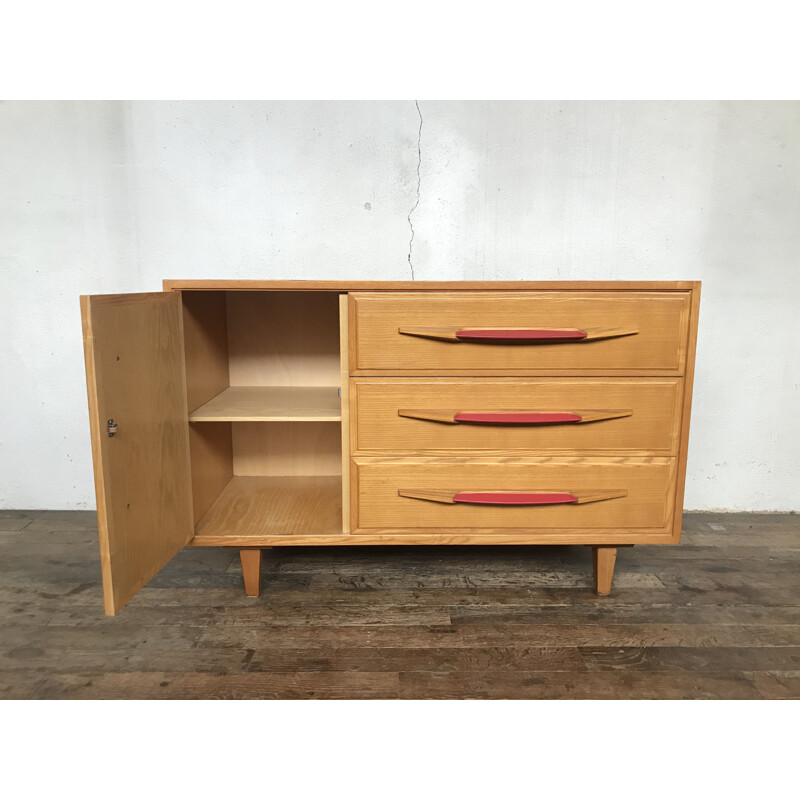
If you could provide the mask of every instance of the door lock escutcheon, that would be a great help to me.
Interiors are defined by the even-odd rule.
[[[117,422],[112,418],[107,421],[107,427],[108,437],[113,437],[117,433],[118,427]]]

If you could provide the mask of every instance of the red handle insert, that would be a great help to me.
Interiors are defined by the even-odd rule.
[[[572,422],[582,422],[582,416],[569,412],[485,412],[459,412],[454,417],[454,422],[493,423],[518,424],[538,424]]]
[[[578,498],[569,493],[518,492],[458,492],[453,498],[454,503],[506,505],[534,505],[557,504],[578,503]]]
[[[522,341],[535,340],[581,340],[587,338],[587,332],[577,329],[474,329],[464,328],[457,331],[456,338],[460,340],[494,340],[511,341],[518,340]]]

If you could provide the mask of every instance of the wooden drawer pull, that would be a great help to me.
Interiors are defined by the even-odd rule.
[[[445,489],[431,490],[401,489],[397,491],[399,496],[442,503],[453,504],[526,505],[582,504],[624,497],[628,494],[627,490],[561,491],[534,491],[530,492],[512,491],[465,491]]]
[[[397,413],[403,417],[455,424],[463,423],[482,424],[534,425],[568,423],[584,423],[630,416],[634,413],[631,409],[619,410],[552,411],[532,411],[500,410],[486,411],[426,410],[399,409]]]
[[[636,329],[618,328],[488,328],[440,327],[398,327],[398,333],[400,334],[453,342],[478,342],[519,343],[577,342],[626,336],[638,333]]]

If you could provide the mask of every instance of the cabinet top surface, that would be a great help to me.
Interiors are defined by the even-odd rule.
[[[384,291],[507,291],[562,290],[602,291],[615,290],[638,291],[686,291],[698,288],[701,281],[365,281],[349,280],[329,281],[301,280],[194,280],[164,279],[163,286],[164,291],[187,290],[215,290],[238,291],[261,290],[322,291],[340,292],[369,291],[377,292]]]

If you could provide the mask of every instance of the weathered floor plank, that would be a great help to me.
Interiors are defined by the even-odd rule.
[[[523,547],[275,548],[264,556],[261,598],[245,597],[236,550],[187,547],[114,618],[104,617],[94,512],[0,511],[0,699],[77,698],[655,698],[800,699],[800,519],[797,515],[687,514],[680,547],[636,547],[620,551],[612,596],[599,598],[591,592],[591,553],[584,547]]]
[[[92,699],[100,697],[110,699],[346,699],[356,697],[366,699],[393,699],[398,696],[399,684],[397,673],[298,672],[284,673],[259,673],[221,676],[207,673],[175,672],[133,672],[124,673],[103,673],[89,676],[59,673],[52,674],[37,690],[37,696],[46,699]]]
[[[401,673],[399,677],[401,699],[458,699],[464,697],[487,699],[716,699],[764,699],[753,681],[741,674],[729,671],[721,675],[701,673],[684,675],[633,672],[597,673],[566,675],[562,672],[552,673],[537,673],[488,671],[484,672],[441,673],[423,672]]]

